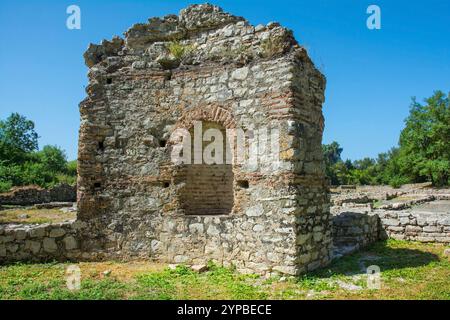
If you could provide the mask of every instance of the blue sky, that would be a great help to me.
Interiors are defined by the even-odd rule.
[[[397,144],[398,136],[408,112],[411,97],[415,96],[420,100],[432,94],[434,90],[450,91],[450,2],[446,0],[413,1],[315,0],[237,1],[209,1],[236,15],[245,16],[253,25],[277,21],[292,29],[299,42],[307,48],[315,64],[327,77],[326,101],[324,108],[326,123],[324,142],[338,141],[344,147],[343,158],[355,159],[367,156],[373,157]],[[84,88],[87,82],[87,69],[84,65],[82,55],[90,42],[96,43],[122,33],[134,23],[146,21],[149,17],[175,13],[189,4],[199,2],[162,0],[158,1],[81,0],[63,1],[23,1],[1,0],[0,5],[0,38],[2,42],[0,49],[0,118],[5,118],[12,112],[18,112],[35,121],[41,147],[46,144],[58,145],[67,151],[69,159],[76,159],[79,118],[78,104],[85,96]],[[382,30],[369,30],[366,26],[366,9],[371,3],[381,7]],[[81,30],[67,30],[66,25],[66,7],[76,3],[81,9]]]

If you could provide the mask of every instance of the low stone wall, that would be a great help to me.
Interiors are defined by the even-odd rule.
[[[83,225],[83,223],[73,221],[54,224],[30,225],[0,225],[0,263],[7,263],[17,261],[47,261],[56,260],[61,261],[79,258],[82,254],[80,249],[79,232]]]
[[[423,242],[450,243],[450,215],[445,213],[428,213],[384,211],[378,210],[373,212],[354,209],[351,211],[334,214],[332,220],[332,235],[334,247],[334,258],[353,252],[365,246],[382,239],[390,238]],[[113,257],[116,253],[115,249],[109,253],[95,243],[102,239],[89,233],[86,223],[81,221],[71,221],[57,224],[27,225],[0,225],[0,263],[9,263],[17,261],[29,261],[38,262],[55,260],[59,261],[76,260],[101,260]],[[152,250],[156,250],[157,243],[152,240]],[[203,226],[198,223],[188,226],[193,228]],[[214,231],[212,227],[208,227],[206,232],[210,234]],[[209,218],[212,222],[215,218]]]
[[[450,243],[450,214],[446,213],[414,212],[407,212],[403,211],[395,212],[390,211],[388,212],[382,212],[378,213],[382,232],[388,237],[400,240],[407,240],[423,242],[427,242]]]
[[[333,255],[335,259],[341,256],[355,251],[376,241],[390,238],[401,240],[450,244],[450,214],[446,213],[419,212],[403,211],[389,211],[377,210],[372,213],[369,207],[367,211],[359,211],[355,208],[350,208],[349,211],[334,213],[332,220]]]
[[[359,249],[380,239],[380,228],[379,219],[376,214],[364,212],[341,212],[341,213],[334,215],[332,221],[332,235],[334,248],[338,250],[337,255],[339,256]]]
[[[49,189],[45,189],[37,186],[28,186],[13,188],[10,192],[6,193],[0,194],[0,205],[30,205],[49,202],[76,202],[76,185],[60,184]]]

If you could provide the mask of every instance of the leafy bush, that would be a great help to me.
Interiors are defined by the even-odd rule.
[[[0,181],[0,193],[9,191],[11,189],[12,185],[13,184],[9,181]]]
[[[77,160],[75,160],[67,162],[66,167],[66,171],[67,175],[72,176],[76,176],[77,174]]]
[[[178,60],[182,60],[185,57],[190,53],[191,53],[193,49],[192,46],[183,44],[178,41],[173,41],[168,44],[167,48],[170,54]]]
[[[391,178],[389,182],[389,185],[394,188],[399,188],[404,184],[408,183],[408,180],[406,178],[398,176],[395,176]]]

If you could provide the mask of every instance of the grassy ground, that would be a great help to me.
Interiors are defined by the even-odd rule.
[[[450,259],[443,256],[444,246],[396,241],[390,240],[374,244],[365,250],[338,260],[327,268],[314,273],[290,279],[275,278],[265,279],[258,276],[237,274],[232,270],[211,265],[209,271],[198,274],[183,266],[179,266],[174,270],[169,270],[162,265],[145,262],[128,262],[78,263],[82,273],[81,290],[71,291],[66,288],[65,269],[69,264],[54,263],[46,264],[19,264],[0,267],[0,299],[7,299],[443,299],[450,300]],[[380,290],[367,290],[365,268],[370,265],[378,265],[382,272],[382,286]]]
[[[51,222],[56,223],[74,219],[76,218],[76,212],[63,212],[57,208],[51,209],[11,208],[13,209],[6,209],[0,211],[0,223],[17,223],[22,224],[47,223]],[[20,215],[27,215],[23,217]]]

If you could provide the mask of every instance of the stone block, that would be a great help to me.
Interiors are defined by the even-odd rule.
[[[66,236],[63,240],[64,244],[66,250],[70,251],[78,248],[78,243],[74,236],[68,235],[70,236]]]
[[[41,246],[41,242],[37,241],[27,240],[25,243],[25,249],[30,251],[34,254],[38,254],[40,252]]]
[[[27,231],[24,229],[18,229],[16,230],[15,231],[15,239],[18,240],[22,240],[26,239],[27,235]]]
[[[50,238],[56,238],[64,236],[66,233],[66,231],[64,229],[60,228],[55,228],[50,230],[49,235]]]
[[[57,251],[58,249],[58,247],[54,238],[50,238],[46,237],[43,241],[43,248],[45,252],[49,253],[53,253]]]
[[[36,226],[38,227],[34,227],[28,231],[29,233],[30,238],[41,238],[45,237],[46,233],[46,227],[44,226]]]

